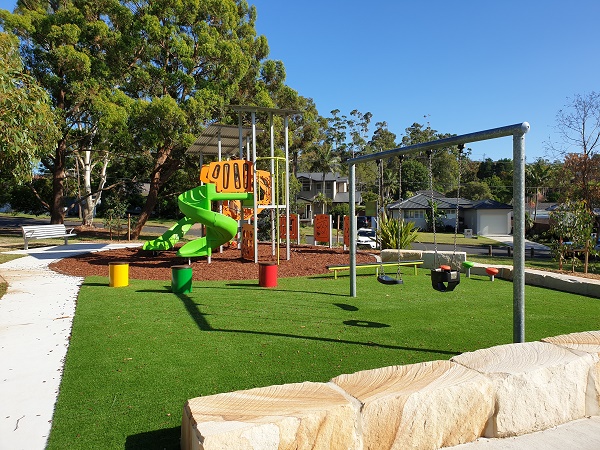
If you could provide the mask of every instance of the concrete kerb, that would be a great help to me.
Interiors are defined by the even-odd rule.
[[[78,254],[136,245],[140,244],[107,244],[73,243],[66,246],[46,247],[8,252],[28,255],[0,265],[0,274],[8,284],[8,288],[0,303],[0,413],[0,449],[41,449],[45,448],[51,425],[54,408],[61,380],[64,361],[68,347],[76,301],[83,278],[59,274],[49,269],[49,264],[57,260]]]

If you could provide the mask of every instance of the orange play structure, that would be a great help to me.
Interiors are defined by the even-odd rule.
[[[238,160],[231,160],[229,161],[212,162],[203,166],[200,173],[200,181],[215,184],[217,192],[224,192],[228,193],[253,192],[253,166],[250,161]],[[258,191],[257,202],[258,205],[270,205],[272,198],[271,174],[268,171],[256,170]],[[253,208],[243,208],[241,200],[223,201],[221,213],[236,220],[242,219],[246,220],[253,217]],[[257,207],[257,213],[260,213],[264,208]]]
[[[257,179],[257,195],[253,192],[254,178],[252,162],[240,160],[214,162],[203,166],[200,173],[200,181],[205,183],[179,195],[178,200],[179,207],[185,216],[158,238],[144,243],[143,250],[168,250],[174,247],[195,223],[202,223],[206,229],[206,235],[187,243],[178,250],[177,255],[184,257],[210,256],[215,248],[233,240],[238,232],[238,221],[243,215],[245,219],[253,218],[253,208],[248,206],[255,196],[258,205],[268,206],[271,201],[271,174],[265,171],[256,171]],[[213,211],[213,201],[222,201],[222,212]],[[265,208],[257,208],[257,213]],[[253,248],[253,241],[251,249],[245,251],[250,252]]]

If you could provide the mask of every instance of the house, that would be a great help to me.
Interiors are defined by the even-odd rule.
[[[338,204],[349,204],[348,178],[337,173],[326,173],[324,181],[322,173],[314,172],[299,172],[296,176],[301,185],[300,190],[296,196],[296,202],[298,205],[298,212],[300,216],[300,220],[312,221],[314,214],[329,213],[332,207]],[[331,200],[330,204],[315,203],[315,199],[320,193],[324,193],[325,197]],[[355,200],[357,204],[361,202],[361,195],[357,192]],[[323,190],[323,180],[325,185]]]
[[[458,228],[460,233],[465,229],[472,229],[474,234],[483,235],[509,235],[512,230],[512,206],[489,199],[475,201],[458,198]],[[401,211],[405,221],[414,222],[415,226],[421,229],[427,229],[427,212],[430,208],[430,202],[432,198],[432,191],[419,191],[416,195],[408,199],[390,204],[387,208],[393,217],[398,218]],[[443,194],[433,191],[433,199],[437,206],[438,212],[446,214],[443,220],[445,230],[455,230],[457,198],[447,198]]]

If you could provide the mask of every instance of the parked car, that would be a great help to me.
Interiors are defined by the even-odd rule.
[[[368,228],[360,228],[357,233],[357,247],[367,247],[372,249],[376,249],[377,247],[376,231],[372,229]]]

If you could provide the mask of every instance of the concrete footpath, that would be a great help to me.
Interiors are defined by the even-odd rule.
[[[60,385],[64,360],[67,351],[77,296],[84,278],[59,274],[50,270],[47,266],[56,260],[78,254],[128,246],[120,244],[73,243],[67,246],[47,247],[15,252],[29,255],[0,265],[0,274],[8,284],[7,292],[0,301],[0,450],[40,450],[45,448],[51,425],[54,408]]]

